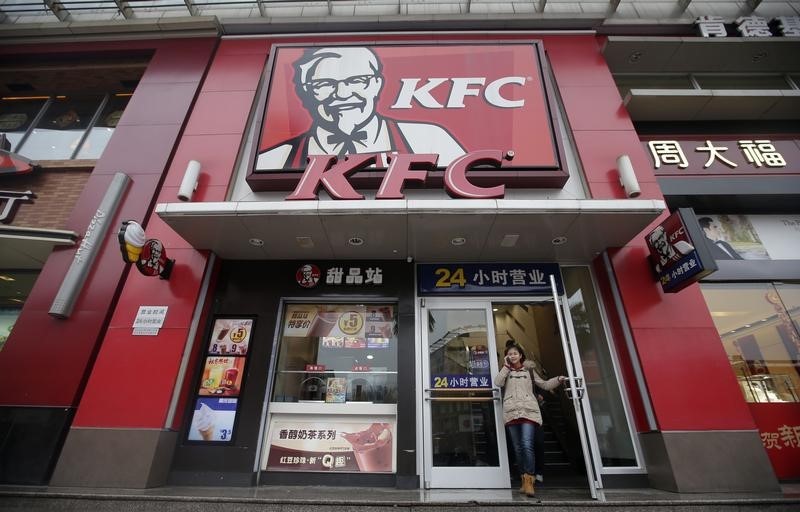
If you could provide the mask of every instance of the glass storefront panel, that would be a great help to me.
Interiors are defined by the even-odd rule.
[[[129,94],[123,95],[115,95],[110,98],[99,117],[95,125],[92,127],[77,156],[78,159],[99,159],[108,143],[125,109],[130,98]]]
[[[102,96],[74,97],[59,96],[54,98],[46,113],[34,129],[19,151],[20,154],[28,158],[40,160],[44,159],[49,160],[70,159],[78,147],[85,132],[102,101]]]
[[[800,285],[790,284],[751,283],[709,284],[704,283],[701,287],[731,365],[746,400],[752,403],[800,402],[800,332],[798,328],[798,316],[800,312]]]
[[[0,134],[4,134],[10,143],[10,151],[14,152],[23,137],[44,105],[47,99],[46,97],[4,97],[0,102]]]
[[[276,378],[271,402],[307,402],[344,403],[348,402],[397,403],[397,339],[396,306],[387,304],[288,304],[282,322]]]
[[[604,330],[601,316],[588,267],[562,267],[562,274],[564,278],[566,294],[582,365],[602,462],[604,467],[624,467],[637,465],[632,435],[625,411],[618,380]]]

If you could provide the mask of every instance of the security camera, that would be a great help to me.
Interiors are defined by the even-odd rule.
[[[627,197],[632,198],[636,198],[642,193],[629,156],[624,154],[617,157],[617,166],[620,182],[624,189]]]
[[[179,189],[177,196],[180,201],[190,201],[196,188],[197,188],[199,175],[201,165],[198,161],[190,160],[188,164],[181,183]]]

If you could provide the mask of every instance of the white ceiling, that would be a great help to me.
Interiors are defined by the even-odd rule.
[[[301,201],[295,202],[273,201],[201,203],[164,203],[157,206],[156,213],[193,247],[214,252],[224,259],[238,260],[277,259],[413,259],[420,262],[456,261],[535,261],[588,262],[608,247],[621,247],[643,230],[665,210],[665,202],[658,200],[502,200]],[[505,235],[519,235],[515,247],[502,247],[501,242]],[[302,247],[297,237],[310,237],[314,247]],[[363,238],[364,244],[355,247],[347,242],[354,237]],[[554,246],[552,239],[566,236],[567,243]],[[459,237],[466,239],[463,245],[455,246],[450,241]],[[248,241],[254,238],[262,240],[264,245],[258,248]]]

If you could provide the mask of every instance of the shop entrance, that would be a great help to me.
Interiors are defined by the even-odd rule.
[[[513,339],[521,345],[543,379],[563,374],[570,379],[564,387],[551,392],[541,392],[544,423],[544,477],[552,485],[584,486],[588,480],[592,498],[602,489],[598,468],[593,461],[583,414],[585,405],[582,369],[573,358],[572,343],[559,296],[549,298],[515,299],[500,302],[483,299],[447,298],[428,298],[420,309],[423,358],[423,380],[424,480],[426,488],[508,488],[517,484],[519,476],[512,453],[508,448],[502,416],[502,392],[492,382],[503,356],[506,340]]]

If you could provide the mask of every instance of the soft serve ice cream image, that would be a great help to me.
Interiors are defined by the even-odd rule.
[[[124,221],[118,234],[118,238],[122,252],[125,261],[131,263],[136,263],[139,259],[146,241],[145,232],[141,225],[134,221]]]
[[[204,441],[209,441],[213,440],[214,432],[214,414],[210,407],[203,403],[195,416],[195,427]]]

